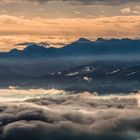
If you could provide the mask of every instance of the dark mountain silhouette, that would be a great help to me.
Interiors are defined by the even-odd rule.
[[[9,53],[6,54],[12,57],[17,57],[21,56],[22,53],[23,52],[17,49],[12,49],[12,51],[11,49]]]
[[[27,56],[37,56],[46,55],[47,53],[47,48],[44,47],[36,44],[32,44],[28,45],[22,52],[22,55],[26,57]]]
[[[89,56],[98,55],[138,55],[140,52],[140,40],[126,39],[108,39],[99,38],[95,41],[91,41],[87,39],[83,38],[81,38],[63,47],[58,49],[59,48],[49,48],[45,46],[44,48],[43,43],[37,44],[32,42],[30,43],[21,43],[23,46],[23,44],[28,46],[23,50],[12,49],[12,50],[6,53],[0,53],[0,57],[48,57],[69,56],[81,56],[85,55]],[[20,45],[19,43],[18,45]]]

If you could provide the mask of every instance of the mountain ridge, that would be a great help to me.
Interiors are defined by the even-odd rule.
[[[61,48],[56,48],[44,46],[42,42],[38,44],[33,42],[26,42],[15,45],[25,45],[28,46],[23,49],[24,50],[19,50],[15,48],[10,50],[9,52],[0,52],[0,57],[38,57],[63,56],[76,56],[91,55],[89,56],[96,55],[107,55],[116,54],[121,55],[136,54],[140,54],[140,40],[138,39],[131,39],[127,38],[117,39],[114,38],[110,39],[99,38],[94,41],[84,38],[81,38],[71,43],[66,45]]]

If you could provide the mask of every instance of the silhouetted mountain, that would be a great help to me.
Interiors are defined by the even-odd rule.
[[[13,57],[16,56],[14,57],[18,56],[17,57],[21,56],[22,52],[22,51],[17,49],[14,49],[10,50],[9,54],[8,52],[9,56]]]
[[[43,56],[47,54],[47,48],[44,47],[36,44],[31,44],[29,45],[22,51],[22,55],[25,57],[30,56],[42,56],[43,54]]]
[[[21,45],[27,45],[27,47],[23,50],[22,51],[15,49],[12,50],[7,53],[0,53],[0,57],[48,57],[69,56],[81,56],[85,55],[86,56],[105,55],[136,55],[140,54],[140,40],[126,39],[108,39],[99,38],[95,41],[91,41],[87,39],[83,38],[81,38],[76,41],[61,48],[50,48],[44,47],[42,43],[38,44],[32,42],[30,43],[24,42],[26,43],[21,43]],[[18,45],[20,45],[19,43]]]
[[[81,38],[76,41],[78,42],[85,42],[83,43],[91,42],[91,41],[85,38]]]

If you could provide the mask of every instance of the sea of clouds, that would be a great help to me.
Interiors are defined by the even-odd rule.
[[[14,97],[15,101],[13,100],[7,100],[8,96],[13,93],[24,93],[24,90],[9,89],[9,94],[7,90],[6,97],[2,96],[0,102],[0,140],[79,140],[136,140],[140,139],[140,115],[139,102],[140,96],[138,92],[138,94],[124,95],[119,96],[115,95],[101,96],[89,93],[74,94],[61,91],[53,89],[49,90],[26,90],[29,96],[23,100]],[[4,92],[6,90],[0,90],[0,93]],[[42,93],[40,96],[38,92]]]

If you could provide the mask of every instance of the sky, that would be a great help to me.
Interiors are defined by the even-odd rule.
[[[24,42],[46,42],[49,46],[54,47],[60,47],[70,42],[79,38],[84,37],[89,39],[94,40],[99,37],[108,38],[140,38],[140,0],[0,0],[0,51],[8,51],[13,48],[24,49],[22,48],[26,46],[15,46],[16,44]]]

